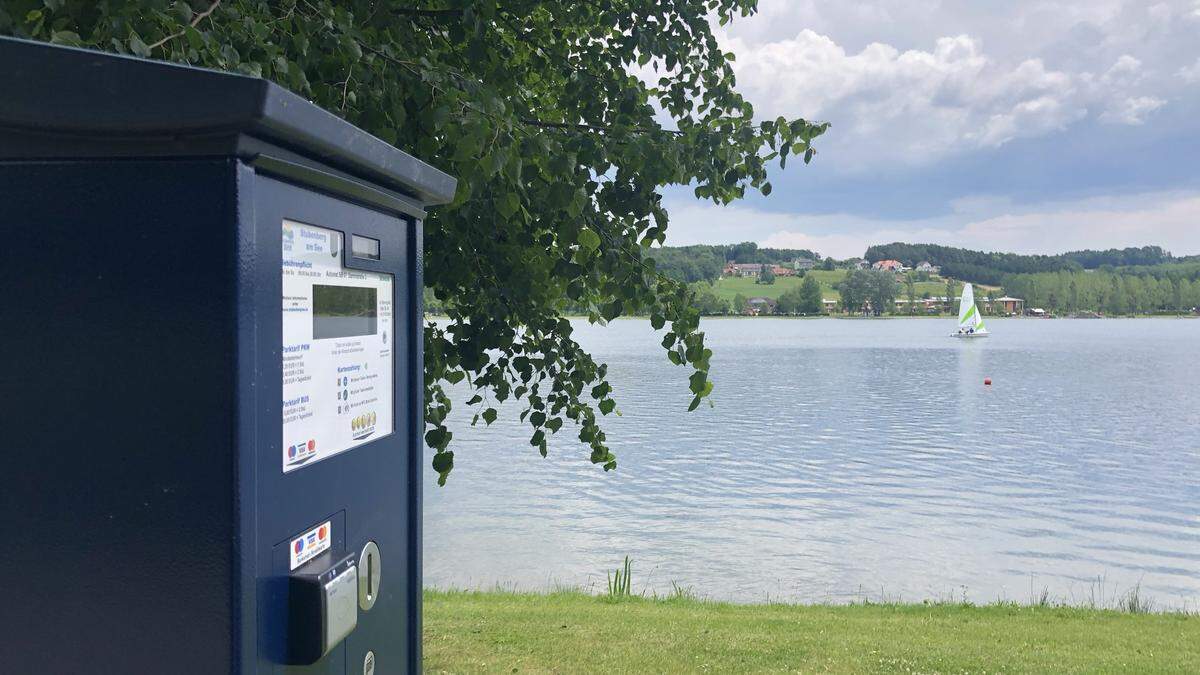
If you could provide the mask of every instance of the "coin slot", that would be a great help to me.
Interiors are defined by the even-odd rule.
[[[360,609],[364,611],[370,610],[374,605],[379,595],[381,587],[381,572],[382,560],[376,542],[370,541],[362,549],[359,559],[359,568],[362,572],[358,579],[358,600]]]

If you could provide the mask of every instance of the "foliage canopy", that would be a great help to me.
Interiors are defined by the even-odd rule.
[[[655,329],[671,325],[661,342],[672,362],[690,367],[691,410],[713,389],[708,377],[710,355],[687,286],[658,274],[646,251],[665,241],[668,219],[659,190],[667,185],[691,185],[697,197],[725,204],[753,189],[769,195],[768,163],[814,157],[813,141],[827,126],[800,119],[756,120],[751,105],[734,90],[733,54],[720,50],[708,17],[726,21],[755,12],[756,0],[600,0],[596,2],[320,0],[140,0],[114,3],[89,0],[1,0],[0,33],[212,67],[271,79],[459,178],[454,204],[434,212],[425,224],[425,280],[448,317],[425,325],[426,443],[436,450],[433,465],[442,483],[453,467],[446,384],[465,381],[474,389],[475,419],[489,424],[497,417],[496,403],[518,398],[531,431],[530,444],[546,454],[547,438],[571,419],[593,462],[611,470],[617,463],[596,420],[616,409],[606,370],[575,342],[564,308],[585,306],[591,322],[606,322],[624,314],[647,313]]]

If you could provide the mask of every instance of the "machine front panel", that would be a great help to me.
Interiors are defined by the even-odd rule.
[[[343,264],[344,234],[338,231],[284,219],[282,223],[282,329],[281,344],[283,367],[282,469],[286,474],[393,432],[393,346],[395,341],[393,275],[346,268]]]

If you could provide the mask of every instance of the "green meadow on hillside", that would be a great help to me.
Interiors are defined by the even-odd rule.
[[[757,284],[753,278],[745,277],[725,277],[714,282],[713,286],[718,296],[731,302],[736,295],[740,294],[748,298],[757,296],[775,299],[788,290],[799,287],[803,280],[798,277],[777,277],[773,284]],[[833,285],[845,278],[846,270],[827,271],[823,270],[813,270],[806,273],[815,277],[821,283],[823,298],[836,300],[840,297]],[[916,282],[915,291],[918,299],[926,293],[930,296],[941,296],[945,294],[945,282]],[[899,284],[897,298],[904,298],[905,290],[903,284]]]

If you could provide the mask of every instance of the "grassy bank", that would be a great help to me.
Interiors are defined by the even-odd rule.
[[[424,650],[426,672],[617,673],[723,672],[1195,672],[1200,660],[1200,616],[1175,614],[1139,614],[1056,607],[879,604],[838,606],[732,605],[687,599],[653,600],[635,598],[615,601],[572,592],[547,595],[494,592],[427,591],[424,600]]]

